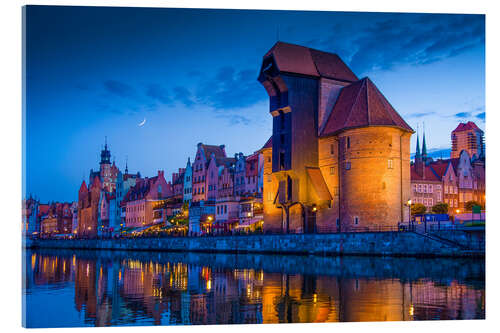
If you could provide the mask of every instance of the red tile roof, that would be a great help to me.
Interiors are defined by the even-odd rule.
[[[416,165],[414,164],[412,165],[411,166],[411,179],[412,181],[416,180],[429,181],[441,181],[441,178],[433,172],[432,168],[428,165],[424,166],[424,171],[422,175],[418,174],[416,169]]]
[[[201,146],[207,160],[210,160],[211,155],[214,154],[216,158],[225,158],[226,156],[226,154],[224,150],[221,146],[212,145],[208,145],[202,144]]]
[[[318,77],[323,77],[345,81],[353,82],[359,80],[356,76],[340,58],[338,55],[317,50],[298,45],[281,42],[277,42],[264,56],[264,58],[272,55],[280,72],[294,73]]]
[[[478,130],[482,132],[482,131],[474,122],[470,121],[466,122],[468,123],[461,123],[457,126],[455,130],[452,131],[452,133],[464,131],[471,130]]]
[[[447,169],[451,162],[449,161],[451,160],[437,160],[439,161],[432,162],[430,165],[439,178],[442,179],[446,173]]]
[[[320,136],[334,135],[345,129],[369,126],[386,126],[397,127],[407,131],[413,132],[413,130],[402,118],[391,105],[369,78],[364,78],[347,86],[342,89],[324,128]]]
[[[85,191],[86,193],[88,190],[87,186],[85,181],[83,181],[79,190],[79,194],[80,193]]]
[[[273,148],[272,147],[272,135],[266,142],[262,148],[261,149]]]

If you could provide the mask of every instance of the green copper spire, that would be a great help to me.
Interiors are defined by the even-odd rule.
[[[427,152],[425,136],[425,124],[424,127],[423,137],[422,150],[422,158],[425,160],[427,157]]]

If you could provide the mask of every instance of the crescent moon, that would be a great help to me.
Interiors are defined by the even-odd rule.
[[[141,127],[146,123],[146,118],[144,118],[144,119],[140,124],[139,122],[138,126]]]

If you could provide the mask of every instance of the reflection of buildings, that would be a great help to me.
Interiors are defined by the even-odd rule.
[[[96,326],[123,325],[139,323],[150,324],[212,324],[302,322],[366,321],[479,318],[484,315],[484,290],[460,283],[453,279],[437,280],[425,279],[406,281],[390,277],[376,279],[306,274],[270,273],[259,269],[237,268],[226,268],[164,261],[160,257],[156,260],[131,258],[121,259],[105,254],[96,259],[89,256],[56,256],[29,252],[26,262],[28,288],[44,285],[53,285],[62,288],[73,288],[70,282],[74,280],[74,299],[76,311],[83,312],[85,322]]]

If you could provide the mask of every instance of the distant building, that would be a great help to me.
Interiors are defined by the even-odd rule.
[[[119,230],[116,224],[119,220],[120,212],[117,208],[116,192],[113,193],[109,193],[105,191],[101,191],[101,194],[99,206],[98,232],[98,236],[109,236],[114,232]]]
[[[22,205],[22,213],[23,233],[29,235],[40,232],[40,226],[38,217],[39,201],[35,199],[30,195],[29,199],[24,199]]]
[[[243,195],[246,191],[246,177],[247,173],[246,162],[246,157],[240,152],[239,154],[235,154],[234,159],[235,157],[234,178],[234,191],[235,195]]]
[[[264,161],[264,231],[292,233],[373,230],[396,227],[400,221],[408,221],[408,210],[404,206],[410,197],[410,140],[413,130],[400,116],[369,78],[359,80],[337,55],[279,41],[263,57],[259,80],[268,93],[273,124],[272,147],[263,149],[264,159],[271,158],[269,162]],[[266,163],[271,166],[266,173]]]
[[[461,123],[452,131],[451,136],[452,143],[451,158],[460,158],[460,155],[463,150],[467,151],[470,157],[474,159],[476,158],[480,158],[484,159],[485,154],[484,145],[484,132],[473,122],[469,121],[466,123]]]
[[[229,232],[234,229],[235,225],[239,222],[239,213],[240,201],[239,197],[229,196],[231,197],[226,197],[218,198],[216,203],[216,207],[214,228],[215,228],[214,232]]]
[[[181,201],[183,200],[184,180],[185,174],[185,168],[179,168],[177,173],[172,173],[172,179],[171,183],[172,185],[173,197],[178,200]]]
[[[216,207],[214,202],[197,201],[191,203],[189,210],[189,234],[195,236],[204,233],[210,232],[215,218],[215,207]]]
[[[217,196],[217,200],[232,198],[237,195],[235,192],[235,170],[236,158],[222,158],[218,160],[219,167],[218,179]]]
[[[184,192],[183,199],[184,203],[188,203],[189,204],[192,200],[192,180],[193,172],[191,164],[189,157],[188,159],[185,170],[184,179],[183,194]]]
[[[253,153],[255,154],[250,155],[245,158],[245,187],[244,194],[246,195],[257,196],[263,192],[259,186],[259,161],[261,158],[261,154],[257,153]]]
[[[77,235],[80,237],[96,237],[99,218],[99,208],[102,186],[99,176],[95,174],[95,178],[89,188],[83,180],[78,195],[78,224]]]
[[[463,212],[468,201],[475,201],[484,206],[485,204],[485,161],[484,156],[479,157],[475,154],[472,158],[466,149],[462,149],[458,158],[432,160],[426,156],[426,152],[425,133],[421,151],[420,153],[419,138],[417,134],[417,143],[416,147],[415,160],[411,167],[412,202],[423,204],[429,212],[434,205],[438,203],[444,203],[448,204],[449,209],[448,213],[453,215]],[[463,123],[456,128],[462,128]]]
[[[258,228],[262,229],[264,221],[263,212],[262,198],[254,197],[248,197],[241,200],[239,206],[239,218],[238,229],[245,229],[247,228],[251,230]]]
[[[116,208],[119,214],[116,214],[117,220],[115,223],[111,223],[109,227],[113,227],[115,231],[125,226],[126,212],[126,207],[122,203],[125,196],[131,187],[135,186],[137,181],[141,179],[141,175],[138,171],[136,174],[130,174],[128,171],[128,161],[123,175],[120,171],[117,176],[116,199]]]
[[[202,143],[198,143],[197,148],[195,159],[192,166],[193,170],[192,181],[192,201],[197,202],[203,200],[207,200],[208,194],[208,185],[206,181],[207,171],[210,160],[212,154],[217,158],[226,158],[225,146],[223,145],[218,146],[210,145],[206,145]]]
[[[125,206],[126,214],[125,227],[140,227],[154,224],[153,223],[154,219],[153,209],[156,202],[172,196],[172,188],[171,184],[166,182],[163,171],[158,171],[158,175],[154,177],[141,179],[137,181],[136,185],[130,188],[122,202],[122,205]]]
[[[60,234],[72,234],[73,212],[71,208],[72,203],[63,203],[55,202],[50,204],[47,212],[41,219],[40,226],[40,230],[41,234],[45,235]]]

